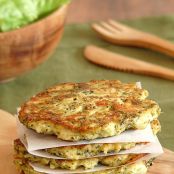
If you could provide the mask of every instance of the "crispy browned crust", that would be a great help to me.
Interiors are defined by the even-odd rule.
[[[106,106],[111,104],[117,108],[120,107],[116,103],[112,102],[110,104],[109,98],[113,97],[114,101],[118,96],[118,94],[109,92],[105,92],[114,89],[128,94],[120,94],[121,100],[124,100],[133,98],[135,94],[137,95],[136,99],[141,97],[145,91],[141,89],[137,88],[135,84],[123,84],[118,81],[93,81],[88,83],[70,83],[60,84],[54,87],[52,87],[43,92],[42,92],[37,95],[33,97],[21,107],[19,114],[19,118],[21,122],[27,125],[28,122],[39,121],[49,121],[55,124],[60,124],[61,126],[65,126],[69,128],[74,130],[83,131],[91,129],[90,124],[94,122],[94,121],[98,123],[96,126],[100,126],[106,124],[111,120],[116,119],[117,121],[118,117],[117,113],[112,112],[107,115],[100,117],[106,117],[106,119],[96,120],[90,120],[87,112],[92,109],[89,102],[94,99],[96,99],[96,105],[101,106]],[[72,98],[75,100],[80,100],[79,93],[87,93],[87,92],[95,94],[96,93],[105,93],[105,95],[108,98],[104,100],[100,97],[96,97],[92,95],[83,96],[82,101],[78,101],[83,105],[86,102],[83,112],[78,113],[70,115],[65,117],[63,112],[52,105],[58,105],[64,100]],[[73,123],[78,121],[78,125]],[[96,114],[96,118],[98,118],[97,116]]]
[[[148,96],[148,92],[146,90],[138,88],[136,84],[124,84],[119,81],[109,80],[105,80],[101,81],[93,81],[86,83],[68,83],[60,84],[56,86],[50,88],[40,93],[33,97],[22,106],[19,113],[19,120],[25,125],[30,128],[34,129],[31,125],[38,122],[47,123],[60,126],[71,131],[80,133],[91,132],[108,124],[112,122],[121,124],[125,120],[129,120],[156,105],[157,105],[154,101],[150,100],[143,100]]]

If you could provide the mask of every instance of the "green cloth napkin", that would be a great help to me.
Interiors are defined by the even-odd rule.
[[[132,82],[141,81],[144,88],[150,91],[150,97],[159,103],[163,111],[160,117],[162,127],[162,131],[159,136],[163,146],[168,148],[174,150],[174,82],[157,78],[121,72],[101,67],[91,63],[86,60],[83,55],[84,47],[89,44],[94,44],[112,51],[137,58],[143,60],[165,66],[174,69],[174,59],[168,56],[152,51],[140,48],[116,46],[101,40],[96,35],[91,29],[89,24],[75,24],[66,26],[64,36],[59,46],[49,60],[44,63],[32,71],[27,73],[8,83],[0,84],[0,108],[12,113],[16,113],[16,108],[22,104],[26,100],[38,92],[52,85],[62,82],[77,81],[75,82],[87,81],[94,79],[118,79],[124,82]],[[167,39],[174,42],[174,16],[165,16],[161,17],[156,17],[146,18],[129,21],[122,21],[127,24],[136,28],[158,35],[163,38]]]

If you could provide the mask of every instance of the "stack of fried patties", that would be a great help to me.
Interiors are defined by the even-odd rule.
[[[156,136],[157,133],[160,129],[160,124],[157,118],[160,113],[160,108],[156,102],[147,98],[148,94],[147,90],[141,88],[139,84],[135,83],[122,83],[116,80],[100,80],[98,81],[92,81],[85,83],[67,83],[59,84],[44,91],[36,95],[22,105],[18,114],[18,118],[21,124],[25,127],[24,136],[14,141],[15,155],[15,164],[22,174],[39,174],[43,173],[52,174],[88,173],[89,174],[145,174],[155,157],[162,152],[159,150],[161,147]],[[35,143],[39,147],[32,151],[29,146]],[[28,141],[33,141],[32,136],[39,137],[39,143]],[[28,130],[31,133],[27,134]],[[48,142],[53,141],[53,143]],[[157,148],[158,150],[154,152]]]

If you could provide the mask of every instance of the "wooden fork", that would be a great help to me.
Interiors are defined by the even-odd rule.
[[[139,47],[148,48],[165,54],[170,56],[174,56],[174,44],[166,40],[160,38],[154,35],[144,32],[134,29],[112,20],[108,20],[107,22],[101,22],[98,24],[94,23],[92,26],[93,29],[97,32],[100,37],[109,42],[120,45],[135,46]]]

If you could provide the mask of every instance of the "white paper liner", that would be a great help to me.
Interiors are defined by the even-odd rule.
[[[89,141],[83,141],[73,142],[65,141],[61,140],[54,136],[48,135],[39,134],[34,131],[27,128],[20,123],[18,119],[17,118],[18,130],[19,128],[18,133],[20,138],[22,138],[24,134],[25,135],[27,143],[27,149],[28,151],[32,151],[50,148],[57,147],[68,146],[86,144],[90,144],[105,143],[132,142],[155,142],[155,140],[150,124],[143,130],[128,130],[120,134],[121,135],[105,138],[97,139]]]
[[[141,89],[142,89],[142,85],[141,82],[136,82],[136,86]]]
[[[30,164],[33,168],[36,171],[49,174],[62,174],[79,173],[85,173],[99,171],[109,169],[115,168],[116,167],[111,167],[107,166],[99,165],[93,169],[88,170],[78,169],[73,171],[60,169],[50,169],[49,167],[40,165],[41,164],[30,163]],[[144,160],[148,160],[152,158],[156,157],[163,153],[163,150],[160,143],[159,142],[157,138],[156,139],[156,143],[150,143],[149,146],[144,149],[145,148],[140,149],[142,148],[139,149],[139,153],[146,152],[152,151],[151,152],[153,153],[149,154],[148,154],[140,159],[136,161],[136,162]],[[129,162],[128,164],[130,164]]]
[[[156,142],[151,143],[143,144],[136,145],[136,146],[132,148],[127,150],[123,150],[119,152],[115,153],[117,152],[112,152],[107,154],[101,153],[98,155],[92,157],[110,156],[118,154],[132,154],[149,153],[156,153],[163,152],[162,148],[161,146],[161,150],[159,144],[160,144],[157,138],[156,137]],[[62,158],[55,155],[53,155],[41,150],[38,150],[34,151],[29,151],[30,154],[37,156],[46,158],[59,159],[65,159],[67,158]],[[26,146],[26,144],[24,141],[24,145]],[[158,147],[160,148],[155,148]],[[89,156],[88,158],[90,158]]]

